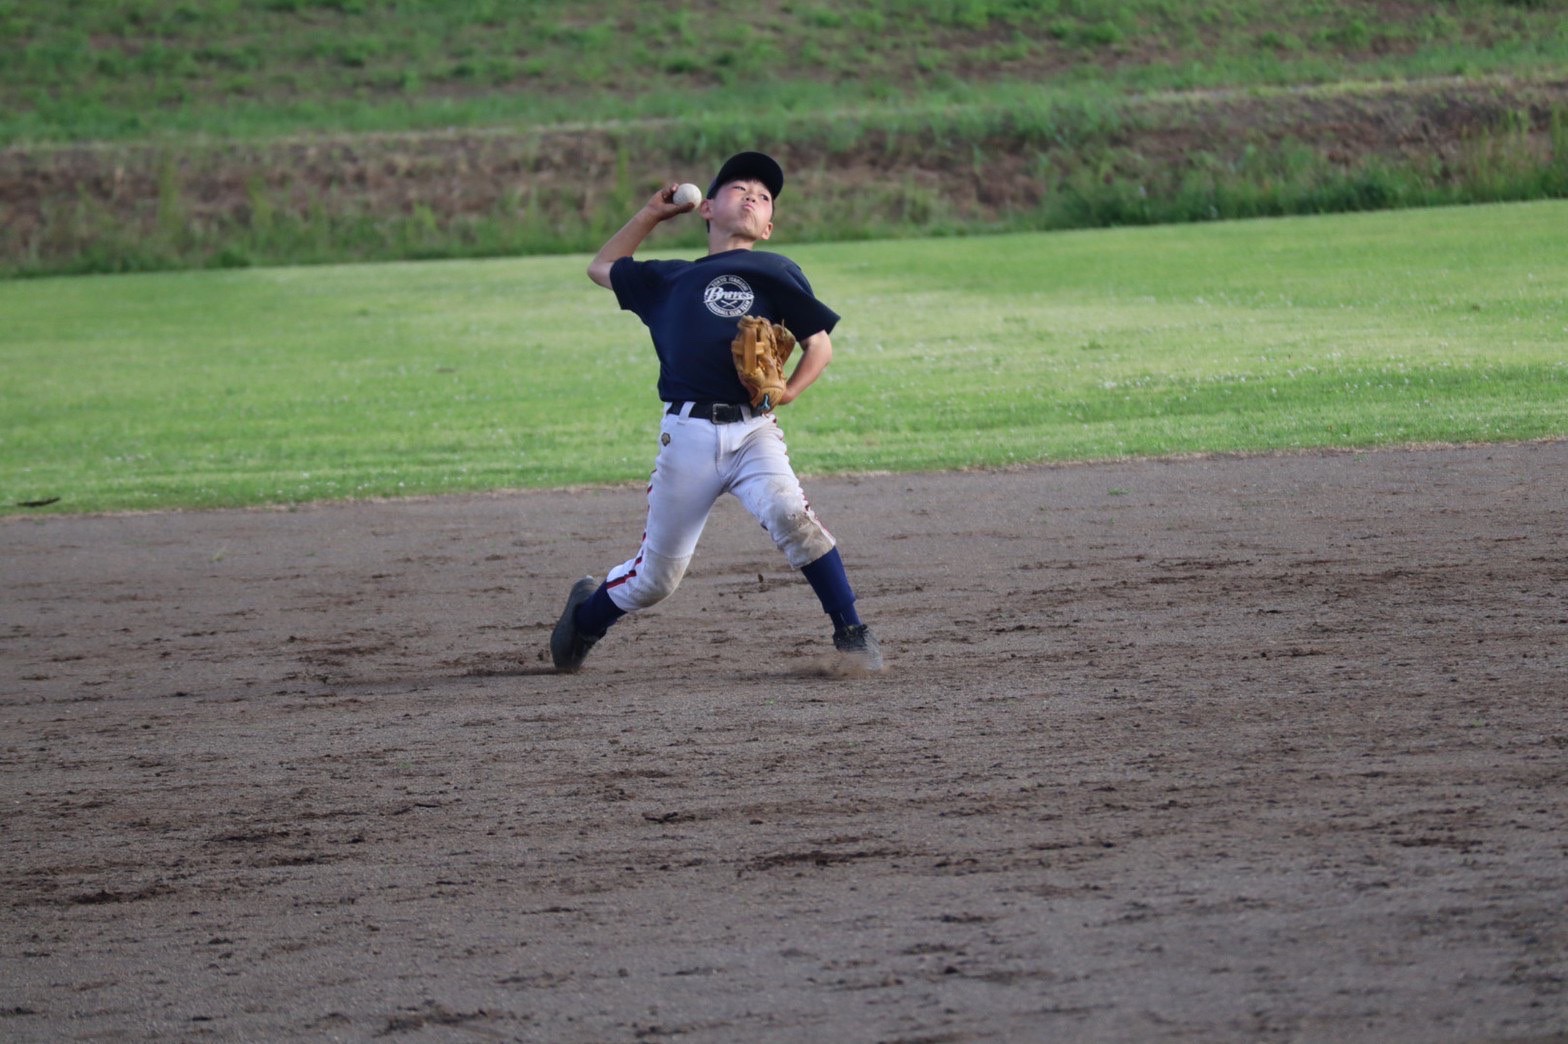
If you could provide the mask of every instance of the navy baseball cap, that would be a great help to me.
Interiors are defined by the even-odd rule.
[[[723,165],[711,183],[707,195],[711,199],[721,186],[737,180],[748,179],[759,181],[767,187],[775,199],[781,194],[784,178],[780,165],[768,155],[755,151],[739,153],[729,158]]]

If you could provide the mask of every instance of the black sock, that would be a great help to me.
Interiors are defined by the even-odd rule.
[[[621,609],[610,599],[605,585],[601,584],[594,594],[578,606],[574,614],[574,621],[579,631],[586,636],[597,639],[603,637],[609,627],[627,613]]]
[[[817,595],[825,612],[829,615],[836,632],[861,623],[855,607],[855,596],[849,582],[837,547],[803,568],[802,572]]]

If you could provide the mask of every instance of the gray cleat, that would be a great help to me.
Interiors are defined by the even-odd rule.
[[[552,658],[556,669],[561,672],[571,673],[579,670],[589,651],[599,638],[583,634],[575,624],[575,610],[597,590],[597,581],[591,576],[585,576],[574,583],[569,593],[565,608],[552,633],[550,645]]]
[[[882,671],[884,664],[879,642],[867,625],[859,624],[846,627],[836,632],[833,637],[834,646],[842,654],[854,659],[860,667],[868,671]]]

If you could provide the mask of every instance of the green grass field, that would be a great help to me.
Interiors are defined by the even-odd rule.
[[[821,297],[843,313],[833,368],[804,398],[780,413],[803,473],[915,470],[1147,455],[1527,439],[1568,434],[1567,257],[1560,247],[1568,203],[1551,202],[1135,229],[936,240],[775,247],[801,261]],[[657,419],[654,358],[641,325],[584,277],[581,256],[29,280],[1,284],[0,509],[9,514],[239,506],[640,480],[652,462]]]

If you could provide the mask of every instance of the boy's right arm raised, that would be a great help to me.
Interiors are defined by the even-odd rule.
[[[631,219],[604,244],[589,264],[587,272],[593,282],[607,289],[612,288],[610,271],[615,261],[632,255],[657,225],[671,218],[695,209],[699,204],[676,204],[670,200],[679,183],[670,183],[658,190]]]

